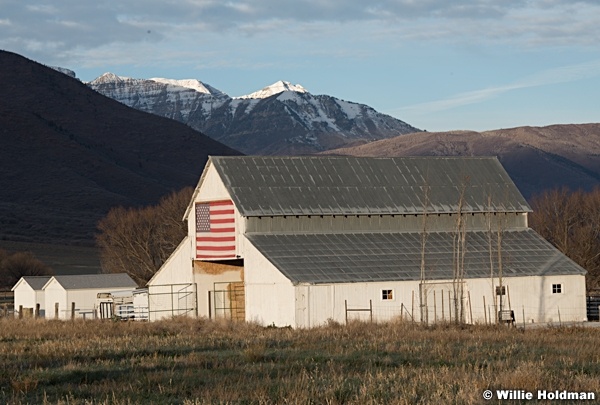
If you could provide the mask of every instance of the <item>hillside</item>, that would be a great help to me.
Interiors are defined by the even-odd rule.
[[[363,156],[497,156],[523,194],[527,197],[550,188],[566,186],[572,189],[590,189],[600,184],[600,124],[574,124],[570,125],[556,125],[544,127],[520,127],[482,132],[462,131],[429,133],[425,132],[411,134],[374,142],[360,146],[333,150],[324,153],[332,154]]]
[[[208,155],[231,155],[239,153],[180,123],[133,109],[97,93],[78,80],[15,54],[0,50],[0,220],[0,238],[7,240],[78,244],[92,245],[97,221],[113,206],[138,206],[156,203],[161,196],[197,182]]]
[[[309,154],[343,146],[363,143],[418,131],[407,123],[385,114],[380,113],[366,105],[347,101],[326,95],[313,95],[302,86],[280,81],[248,95],[233,98],[209,85],[197,80],[176,80],[159,78],[145,79],[134,79],[107,73],[87,84],[94,90],[134,108],[180,121],[227,145],[248,154],[275,155]]]

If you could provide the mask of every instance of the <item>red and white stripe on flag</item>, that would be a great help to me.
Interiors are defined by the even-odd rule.
[[[216,201],[205,203],[195,203],[196,221],[196,259],[227,259],[236,257],[235,240],[235,223],[234,208],[233,201]]]

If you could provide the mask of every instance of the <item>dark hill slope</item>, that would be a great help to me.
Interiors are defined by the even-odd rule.
[[[235,155],[239,153],[180,123],[133,109],[99,94],[77,80],[13,53],[0,51],[0,235],[1,239],[63,243],[92,243],[97,221],[114,205],[138,206],[156,203],[160,197],[183,187],[196,184],[208,155]]]
[[[566,186],[572,189],[583,189],[587,190],[600,185],[600,124],[572,124],[568,125],[555,125],[544,127],[522,127],[482,132],[463,131],[428,133],[416,133],[374,142],[356,147],[339,149],[326,152],[332,154],[363,156],[497,156],[522,193],[527,197],[547,189]]]

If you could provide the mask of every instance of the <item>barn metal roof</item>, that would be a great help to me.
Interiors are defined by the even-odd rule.
[[[421,233],[338,233],[334,234],[247,234],[249,241],[293,283],[308,283],[312,284],[416,280],[420,280],[421,246]],[[586,274],[585,270],[564,255],[531,229],[514,231],[504,231],[502,241],[503,276],[507,277],[553,275]],[[429,233],[426,245],[426,279],[431,280],[445,280],[453,278],[453,232]],[[487,232],[468,232],[465,260],[465,278],[490,278],[490,263],[488,237]]]
[[[35,290],[41,290],[45,284],[52,277],[50,276],[24,276],[23,279]]]
[[[23,276],[15,285],[12,290],[14,291],[14,289],[18,286],[20,282],[25,282],[34,290],[42,290],[43,286],[49,281],[52,276]]]
[[[233,157],[211,157],[211,161],[217,170],[241,214],[247,216],[378,214],[413,214],[421,212],[449,213],[457,211],[461,193],[464,187],[463,212],[530,212],[530,208],[496,157],[411,157],[377,158],[325,156],[289,157],[269,157],[237,156]]]
[[[132,278],[128,274],[122,273],[115,273],[113,274],[97,274],[75,275],[59,275],[52,277],[65,289],[96,289],[100,288],[104,289],[117,288],[137,288],[138,286]]]

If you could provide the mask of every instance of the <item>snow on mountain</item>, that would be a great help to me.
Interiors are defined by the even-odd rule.
[[[177,80],[159,78],[147,79],[131,79],[107,73],[87,84],[92,88],[105,95],[137,109],[178,120],[233,148],[248,154],[281,154],[312,153],[347,145],[391,137],[419,130],[398,119],[378,112],[369,106],[342,100],[326,95],[313,95],[300,85],[281,80],[249,95],[233,98],[211,86],[195,79]]]
[[[211,86],[194,79],[176,80],[160,78],[144,79],[135,79],[119,76],[112,73],[107,73],[86,84],[101,93],[134,108],[150,112],[170,118],[185,122],[193,111],[210,109],[221,104],[230,97],[226,94]]]
[[[209,94],[223,94],[222,92],[196,79],[189,79],[179,80],[160,78],[151,78],[149,80],[170,85],[175,87],[180,87],[194,90],[200,93]]]
[[[76,73],[72,70],[56,66],[47,66],[50,68],[64,74],[73,78],[77,78],[76,75]]]
[[[289,82],[285,81],[277,81],[277,82],[258,91],[253,93],[235,98],[242,99],[262,99],[267,98],[280,93],[285,92],[307,93],[307,90],[299,84],[294,85]]]

